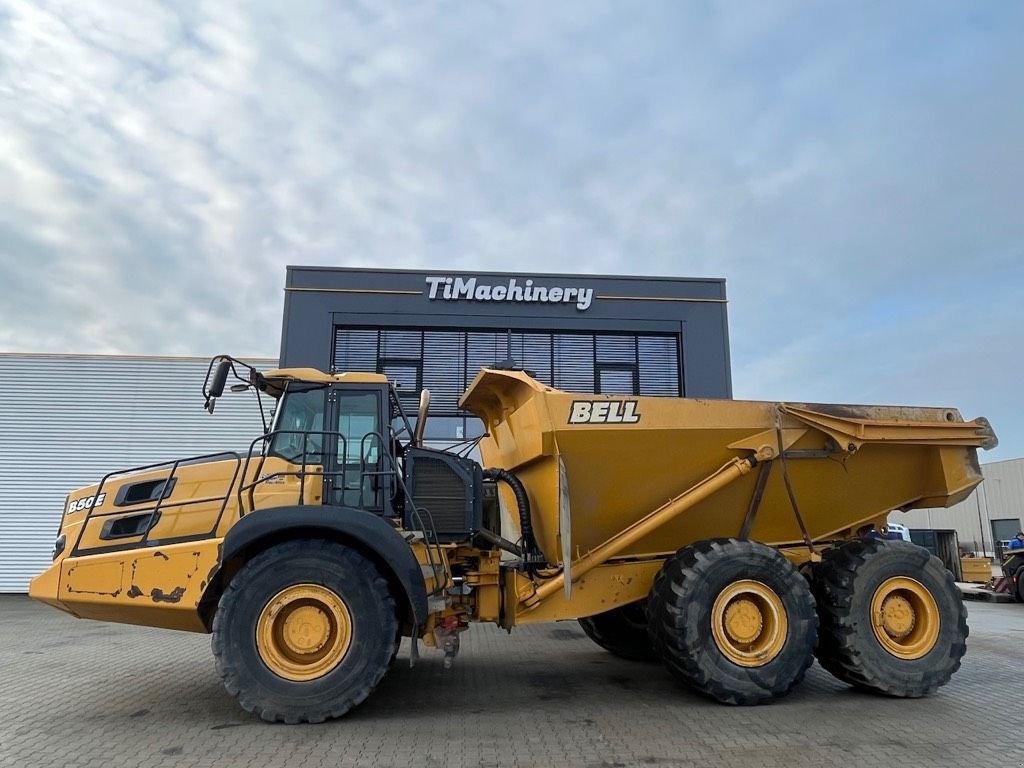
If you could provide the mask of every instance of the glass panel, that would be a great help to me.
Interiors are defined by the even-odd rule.
[[[379,353],[380,358],[395,358],[422,359],[423,337],[423,332],[418,330],[380,330]]]
[[[596,340],[596,358],[598,363],[615,363],[636,364],[636,356],[637,338],[633,335],[597,335]]]
[[[553,386],[564,391],[586,393],[593,392],[595,388],[594,371],[594,336],[590,334],[557,334],[554,338],[554,379]]]
[[[598,376],[599,382],[598,392],[601,394],[609,394],[632,395],[637,394],[634,385],[634,371],[627,369],[601,369]]]
[[[336,327],[334,369],[338,370],[378,370],[398,385],[403,407],[411,416],[417,408],[420,388],[427,387],[432,393],[431,417],[464,417],[457,405],[458,398],[482,366],[492,366],[510,357],[535,374],[540,381],[570,392],[596,392],[676,396],[683,395],[678,334],[604,333],[477,329],[365,329]],[[454,421],[428,425],[427,436],[454,437],[458,430]],[[464,430],[467,436],[479,430],[466,424]]]
[[[479,437],[485,433],[483,422],[478,418],[474,416],[465,418],[465,438],[467,439]]]
[[[378,461],[380,440],[377,436],[380,432],[378,398],[373,392],[364,394],[341,394],[340,399],[338,431],[344,439],[339,438],[338,451],[339,461],[348,464],[358,464],[363,463],[375,465]]]
[[[302,463],[304,453],[306,463],[319,464],[323,463],[322,450],[322,434],[324,419],[325,391],[323,387],[310,390],[293,390],[290,386],[278,408],[279,414],[273,431],[280,432],[271,439],[269,452],[291,462]]]
[[[422,385],[420,368],[417,361],[410,362],[381,360],[379,369],[396,388],[403,409],[410,417],[417,412],[420,392]]]
[[[552,371],[552,335],[548,333],[523,333],[512,336],[516,340],[515,353],[515,359],[524,368],[529,371],[536,379],[549,386],[553,386]]]
[[[467,364],[467,375],[470,381],[477,375],[482,367],[492,367],[508,357],[508,343],[507,334],[490,331],[471,331],[466,334]]]
[[[638,337],[640,394],[649,395],[681,396],[678,337],[673,336],[642,336]]]
[[[462,331],[426,331],[424,335],[424,344],[422,364],[422,386],[431,391],[431,413],[442,414],[451,414],[458,413],[457,402],[465,388],[467,373],[465,367],[465,356],[466,334]],[[469,379],[477,373],[474,369]]]
[[[335,344],[333,370],[343,372],[347,371],[374,372],[378,371],[377,362],[379,357],[378,350],[378,334],[377,330],[359,329],[346,329],[335,333]]]

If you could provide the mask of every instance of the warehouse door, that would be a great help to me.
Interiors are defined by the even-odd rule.
[[[1022,530],[1020,520],[1016,518],[1010,519],[995,519],[991,520],[991,525],[995,548],[998,558],[1002,560],[1003,552],[1009,545],[1009,541],[1015,537],[1018,532]]]
[[[480,434],[480,422],[457,407],[459,397],[482,367],[493,367],[510,359],[546,384],[569,392],[666,396],[684,396],[679,334],[591,333],[521,330],[439,330],[428,328],[379,329],[348,327],[335,327],[332,370],[381,372],[398,385],[405,412],[414,414],[421,389],[429,388],[432,396],[431,417],[427,427],[427,438],[445,440],[474,438]]]

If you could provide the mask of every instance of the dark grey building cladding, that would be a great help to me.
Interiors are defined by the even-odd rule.
[[[516,273],[384,270],[288,266],[281,351],[282,367],[312,367],[324,370],[379,370],[400,383],[412,401],[421,385],[430,388],[434,397],[432,422],[438,437],[470,437],[453,403],[482,365],[492,365],[510,357],[548,383],[565,390],[705,397],[731,397],[725,280],[673,278]]]

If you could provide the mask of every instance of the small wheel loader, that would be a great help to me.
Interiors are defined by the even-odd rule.
[[[922,697],[947,682],[960,665],[968,631],[960,594],[937,558],[908,542],[880,540],[890,510],[952,505],[982,481],[976,450],[997,444],[987,420],[965,421],[955,409],[756,402],[567,393],[547,387],[522,370],[482,369],[459,402],[483,421],[484,437],[442,450],[424,444],[430,397],[424,392],[417,414],[404,413],[397,390],[382,374],[288,369],[261,372],[225,355],[212,359],[202,390],[210,413],[225,390],[253,392],[265,425],[245,452],[223,452],[111,472],[68,496],[49,568],[31,582],[30,596],[78,617],[210,633],[217,667],[227,690],[243,708],[268,721],[317,722],[343,715],[364,700],[385,675],[403,637],[438,650],[450,665],[469,622],[491,622],[508,629],[539,622],[576,620],[598,645],[622,658],[660,660],[688,687],[725,704],[748,705],[776,700],[798,685],[814,658],[840,681],[897,697]]]

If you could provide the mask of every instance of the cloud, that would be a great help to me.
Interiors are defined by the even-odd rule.
[[[735,389],[743,397],[936,402],[990,415],[1004,440],[998,456],[1024,455],[1024,421],[1015,405],[1024,253],[1021,204],[1024,56],[1016,39],[1024,11],[1013,5],[913,4],[896,9],[777,3],[763,6],[599,3],[425,4],[155,2],[99,3],[11,0],[0,20],[0,347],[5,350],[274,355],[278,349],[285,264],[544,270],[721,276],[728,280]]]

